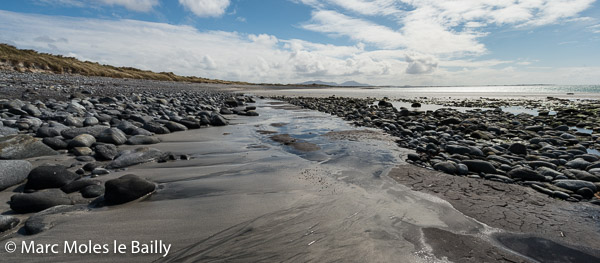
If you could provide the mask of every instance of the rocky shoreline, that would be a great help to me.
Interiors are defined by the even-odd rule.
[[[36,234],[49,228],[42,218],[55,214],[94,207],[123,204],[147,196],[156,190],[156,184],[139,176],[131,174],[103,182],[96,177],[123,170],[130,166],[153,161],[161,162],[190,159],[189,155],[177,155],[148,147],[161,141],[156,135],[207,127],[228,125],[227,115],[259,116],[254,107],[246,104],[254,102],[252,98],[229,92],[223,92],[211,87],[201,88],[197,84],[90,77],[66,75],[0,72],[0,190],[16,192],[10,197],[10,211],[4,211],[0,217],[0,233],[5,234],[18,230],[17,225],[23,224],[24,234]],[[34,164],[24,159],[67,154],[71,160],[67,166],[51,163]],[[35,213],[23,221],[16,215]],[[131,149],[121,149],[121,145],[130,145]]]
[[[449,108],[443,108],[433,111],[417,111],[406,108],[394,108],[392,102],[385,100],[335,97],[321,98],[277,96],[273,99],[283,100],[298,106],[339,116],[359,126],[379,128],[396,137],[398,146],[415,150],[416,154],[409,154],[406,159],[411,163],[453,175],[490,180],[530,187],[551,197],[574,202],[583,202],[600,205],[600,156],[590,153],[600,142],[599,137],[591,131],[576,128],[594,128],[600,117],[598,113],[600,102],[594,101],[578,102],[548,98],[552,107],[539,112],[538,116],[522,113],[516,115],[498,108],[488,110],[474,109],[462,112]],[[495,99],[489,104],[479,103],[471,105],[504,106]],[[420,101],[414,100],[412,107],[420,107]],[[508,105],[512,102],[503,102]]]

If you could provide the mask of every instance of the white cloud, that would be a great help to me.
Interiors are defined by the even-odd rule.
[[[230,0],[179,0],[179,3],[187,9],[194,13],[196,16],[203,17],[217,17],[222,16],[227,8],[230,4]]]
[[[86,7],[97,7],[101,5],[118,6],[124,7],[129,10],[140,12],[147,12],[153,10],[154,7],[159,5],[159,0],[37,0],[43,4],[53,5],[72,6],[81,8]]]
[[[362,35],[365,41],[359,41],[354,45],[339,45],[315,43],[300,39],[281,39],[273,35],[263,34],[256,35],[221,31],[200,31],[191,26],[173,25],[132,20],[111,20],[80,18],[58,17],[0,11],[0,42],[10,43],[19,47],[60,54],[117,66],[131,66],[156,71],[171,71],[177,74],[261,83],[295,83],[316,79],[339,82],[351,80],[378,85],[437,85],[541,83],[591,84],[600,82],[600,68],[582,68],[528,69],[523,61],[479,60],[473,57],[463,58],[442,57],[438,54],[409,50],[410,41],[391,39],[367,42],[368,35]],[[387,45],[399,47],[386,49]],[[376,44],[383,48],[371,48]]]

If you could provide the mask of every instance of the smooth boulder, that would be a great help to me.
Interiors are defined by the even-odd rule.
[[[40,166],[33,169],[29,174],[27,183],[25,187],[26,189],[30,189],[37,190],[51,188],[60,188],[69,183],[81,177],[80,176],[70,171],[64,166],[58,165],[54,166]]]
[[[110,205],[114,205],[126,203],[135,200],[155,191],[156,186],[155,184],[136,175],[129,174],[123,176],[119,178],[106,181],[105,186],[105,190],[104,199],[106,203]]]
[[[524,168],[520,167],[522,168],[516,168],[509,171],[508,174],[511,178],[517,179],[521,179],[527,181],[545,181],[545,176],[535,171],[528,168]]]
[[[24,159],[28,158],[52,155],[57,155],[58,153],[38,139],[28,135],[10,135],[8,136],[0,137],[0,159]]]
[[[109,128],[111,129],[107,129],[102,132],[96,137],[97,141],[116,145],[120,145],[124,144],[127,140],[127,138],[124,132],[123,132],[117,128]]]
[[[127,150],[122,152],[117,158],[107,165],[107,169],[115,169],[122,168],[130,166],[137,164],[158,160],[164,157],[166,154],[159,150],[154,148],[143,147],[132,150]]]
[[[497,171],[494,166],[490,163],[486,161],[478,160],[466,160],[461,162],[466,165],[468,168],[470,172],[480,173],[493,174],[497,173]]]
[[[64,192],[59,189],[50,189],[31,193],[22,193],[16,194],[11,197],[10,206],[12,210],[18,213],[25,213],[38,212],[46,209],[52,207],[60,205],[71,205],[72,201]]]

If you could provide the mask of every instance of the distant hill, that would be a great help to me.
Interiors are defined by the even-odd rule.
[[[59,74],[67,73],[88,76],[98,76],[118,78],[144,79],[170,81],[182,81],[200,83],[227,84],[249,84],[244,82],[227,81],[188,76],[180,76],[170,72],[160,72],[160,73],[128,67],[118,67],[107,65],[103,65],[96,62],[85,61],[81,61],[75,58],[43,53],[39,53],[33,50],[22,50],[10,45],[0,43],[0,69],[5,70],[13,70],[23,72],[49,72]]]
[[[315,81],[308,81],[300,83],[297,83],[297,85],[307,85],[326,86],[369,86],[371,85],[361,83],[354,81],[347,81],[340,84],[339,84],[335,82],[328,82],[317,80],[313,80]]]

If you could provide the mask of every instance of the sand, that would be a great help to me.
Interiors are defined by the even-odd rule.
[[[504,247],[493,239],[495,235],[515,236],[511,231],[522,231],[484,219],[468,206],[462,206],[448,195],[415,188],[414,182],[398,174],[398,165],[407,165],[402,160],[409,151],[397,147],[392,138],[378,131],[356,128],[338,118],[317,112],[302,110],[290,105],[261,100],[257,104],[260,117],[234,117],[230,126],[200,129],[160,136],[164,142],[153,146],[161,150],[190,155],[192,160],[144,164],[98,178],[105,181],[126,174],[133,173],[158,183],[158,190],[147,199],[118,206],[97,208],[63,214],[53,219],[53,228],[31,237],[15,233],[3,238],[17,243],[34,241],[40,244],[51,244],[76,241],[103,244],[160,241],[171,246],[168,254],[148,253],[64,254],[41,254],[2,253],[2,260],[38,262],[56,261],[133,262],[165,261],[188,262],[283,262],[423,262],[468,261],[477,262],[503,260],[532,261]],[[318,146],[318,150],[304,151],[270,140],[272,134],[284,134]],[[571,246],[586,244],[586,252],[594,257],[595,237],[578,242],[574,237],[567,240]],[[576,220],[573,229],[593,237],[597,228]],[[37,164],[47,161],[68,163],[72,162],[60,156],[30,160]],[[434,183],[449,180],[430,171],[420,171]],[[553,238],[557,233],[540,231],[526,232],[539,237]],[[586,215],[565,210],[563,215],[573,217]],[[513,206],[513,212],[532,208]],[[1,198],[8,199],[11,192],[3,191]],[[457,249],[454,240],[464,245]],[[8,210],[8,204],[2,204],[2,210]]]

